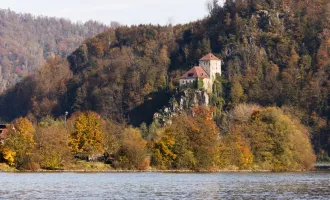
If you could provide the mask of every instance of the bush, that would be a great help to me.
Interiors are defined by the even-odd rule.
[[[33,137],[35,132],[35,130],[31,122],[26,118],[20,118],[16,119],[8,129],[7,137],[4,145],[3,146],[3,150],[2,154],[9,165],[15,166],[17,168],[23,168],[26,163],[30,161],[32,156],[33,156],[33,152],[35,145]]]
[[[310,142],[308,129],[302,125],[299,121],[283,113],[281,109],[275,107],[259,108],[253,105],[249,106],[250,105],[239,105],[231,111],[230,115],[235,117],[230,118],[235,121],[231,122],[232,126],[233,126],[228,136],[226,136],[222,141],[233,140],[229,138],[241,137],[249,150],[250,148],[253,154],[254,163],[264,169],[268,169],[277,171],[292,170],[298,170],[311,169],[315,161],[315,156]],[[232,146],[231,142],[225,142],[225,147],[226,145]]]
[[[61,168],[66,164],[71,162],[72,157],[71,150],[68,145],[69,145],[69,138],[70,134],[64,126],[64,124],[53,124],[49,126],[37,126],[35,137],[36,147],[35,153],[38,155],[41,167],[47,169],[57,169]]]
[[[163,169],[182,169],[205,170],[211,170],[216,169],[219,161],[219,144],[218,135],[219,133],[214,121],[212,119],[213,110],[211,110],[205,107],[196,107],[192,109],[192,115],[187,116],[183,115],[175,117],[172,124],[165,127],[163,135],[156,141],[153,144],[152,164]]]
[[[147,141],[143,140],[140,132],[139,129],[130,128],[126,128],[122,134],[119,139],[120,145],[119,151],[117,152],[116,159],[114,163],[114,167],[116,168],[129,169],[137,169],[141,170],[146,169],[149,167],[149,159],[147,155]]]
[[[79,115],[75,121],[74,125],[74,129],[71,135],[70,141],[70,145],[73,151],[73,153],[82,153],[88,156],[88,155],[99,154],[103,154],[103,142],[104,138],[102,126],[100,117],[97,113],[91,112],[80,113]]]
[[[34,162],[26,162],[28,163],[24,163],[24,165],[22,167],[23,169],[33,171],[38,171],[40,169],[40,165],[38,163]]]

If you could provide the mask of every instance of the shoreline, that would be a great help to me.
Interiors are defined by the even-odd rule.
[[[19,170],[15,168],[9,166],[5,164],[5,165],[0,166],[0,173],[57,173],[275,173],[298,172],[319,172],[321,171],[330,172],[330,163],[315,163],[314,168],[307,170],[299,170],[277,171],[272,170],[254,169],[243,170],[235,169],[230,169],[208,170],[200,170],[178,169],[166,169],[168,170],[156,169],[151,168],[144,170],[133,170],[121,169],[103,168],[94,168],[96,169],[87,168],[81,167],[83,168],[63,169],[49,169],[27,170]]]
[[[4,170],[0,171],[0,173],[184,173],[202,173],[200,174],[207,173],[288,173],[309,172],[330,171],[328,170],[312,169],[314,170],[301,170],[283,171],[261,170],[208,170],[156,170],[46,170],[42,169],[34,171],[30,170],[13,170],[15,171],[8,170]]]

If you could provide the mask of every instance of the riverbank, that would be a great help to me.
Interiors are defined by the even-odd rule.
[[[322,163],[317,163],[315,164],[315,168],[321,170],[330,170],[330,163],[328,162],[320,162]]]
[[[18,170],[13,167],[11,167],[8,165],[4,163],[0,163],[0,172],[18,172]]]
[[[12,167],[8,166],[4,166],[5,164],[1,165],[0,166],[0,172],[17,172],[24,173],[28,172],[41,173],[209,173],[230,172],[272,172],[269,170],[161,170],[157,169],[137,170],[132,170],[112,169],[113,168],[105,169],[57,169],[51,170],[45,169],[33,170],[18,170]]]
[[[67,167],[63,169],[49,169],[27,170],[19,170],[4,163],[0,163],[0,172],[19,172],[24,173],[28,172],[45,173],[146,173],[150,172],[157,173],[209,173],[234,172],[251,173],[255,173],[262,172],[260,173],[273,172],[275,171],[270,170],[253,169],[249,170],[230,169],[212,170],[183,170],[185,169],[177,170],[176,169],[172,170],[148,169],[146,170],[134,170],[116,169],[112,168],[108,165],[100,162],[78,162],[77,164],[65,166]],[[309,171],[326,170],[330,170],[330,163],[316,163],[314,170]],[[290,171],[293,172],[301,172],[305,170],[299,170],[297,171]]]

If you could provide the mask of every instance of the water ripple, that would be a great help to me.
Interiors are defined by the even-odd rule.
[[[0,173],[0,199],[190,199],[279,199],[330,199],[330,173],[322,172],[313,172],[309,173],[223,173],[205,174],[191,173],[185,174],[163,173],[71,173]]]

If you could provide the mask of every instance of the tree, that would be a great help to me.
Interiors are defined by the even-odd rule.
[[[315,160],[315,156],[310,142],[308,130],[297,120],[291,116],[284,114],[282,110],[274,107],[260,108],[252,105],[249,110],[248,106],[242,106],[246,109],[239,109],[241,110],[240,114],[230,114],[237,117],[232,118],[232,128],[228,137],[233,137],[242,152],[246,152],[249,155],[249,150],[252,151],[254,163],[263,169],[267,169],[279,171],[288,170],[292,170],[311,169]],[[227,141],[225,145],[232,146]],[[244,118],[238,117],[244,115]],[[240,163],[236,161],[233,163]],[[244,156],[247,158],[250,156]],[[244,143],[241,142],[243,139]]]
[[[71,151],[69,147],[69,141],[70,135],[68,129],[66,129],[63,120],[62,122],[52,121],[54,122],[49,124],[40,122],[37,127],[35,135],[36,150],[35,151],[39,157],[40,162],[40,166],[45,169],[62,169],[71,162],[72,156]]]
[[[215,10],[219,7],[218,3],[218,0],[210,0],[206,2],[205,6],[210,15],[212,15],[217,11]]]
[[[36,70],[42,67],[48,59],[56,57],[65,58],[77,48],[78,48],[85,39],[94,36],[108,28],[103,24],[95,22],[87,22],[83,24],[78,23],[74,23],[68,20],[44,17],[40,16],[36,17],[29,14],[14,13],[13,11],[1,9],[0,12],[0,21],[5,22],[0,25],[3,33],[0,37],[1,44],[5,44],[0,47],[0,64],[4,70],[4,73],[0,73],[0,93],[2,93],[24,79],[27,76],[34,74]],[[17,27],[19,27],[19,31],[17,31]],[[52,36],[48,34],[52,32]]]
[[[211,96],[210,101],[210,105],[216,108],[214,119],[219,127],[221,123],[221,121],[224,116],[223,108],[225,104],[224,90],[223,83],[224,82],[221,76],[217,72],[216,77],[216,78],[213,84],[213,93]]]
[[[150,163],[149,159],[147,155],[147,142],[143,140],[143,139],[139,130],[138,129],[130,128],[126,128],[120,137],[120,147],[116,156],[116,160],[114,164],[115,168],[130,169],[135,169],[144,170],[148,168]]]
[[[245,99],[243,87],[242,86],[239,82],[240,81],[234,81],[231,88],[231,94],[230,92],[231,99],[233,104],[237,104],[242,102]]]
[[[212,52],[211,47],[210,40],[204,38],[201,43],[200,48],[202,55],[205,55],[211,52]]]
[[[188,116],[182,115],[174,118],[172,124],[165,127],[163,134],[153,144],[153,149],[152,164],[160,168],[190,169],[201,170],[212,170],[217,169],[219,158],[218,130],[213,120],[212,115],[214,111],[203,107],[196,107],[192,109],[192,115]]]
[[[213,114],[215,110],[212,107],[211,109],[204,107],[194,107],[192,110],[194,116],[191,121],[190,119],[188,136],[193,143],[194,153],[196,160],[196,169],[205,169],[212,170],[218,168],[219,160],[219,142],[218,138],[219,132],[215,123],[213,120]]]
[[[26,118],[19,118],[12,123],[8,128],[8,133],[7,137],[3,146],[3,154],[9,165],[12,165],[19,169],[24,168],[28,170],[33,162],[33,151],[35,146],[34,137],[35,130],[31,122]]]
[[[243,139],[242,136],[234,131],[229,135],[225,136],[222,140],[220,146],[220,167],[222,168],[237,167],[240,169],[251,169],[253,162],[253,155],[249,146]]]
[[[74,124],[74,129],[71,134],[70,141],[70,145],[72,149],[73,153],[78,154],[76,153],[81,153],[85,156],[89,156],[97,154],[103,154],[103,131],[101,125],[101,119],[99,115],[93,112],[88,111],[80,114],[77,118]]]

